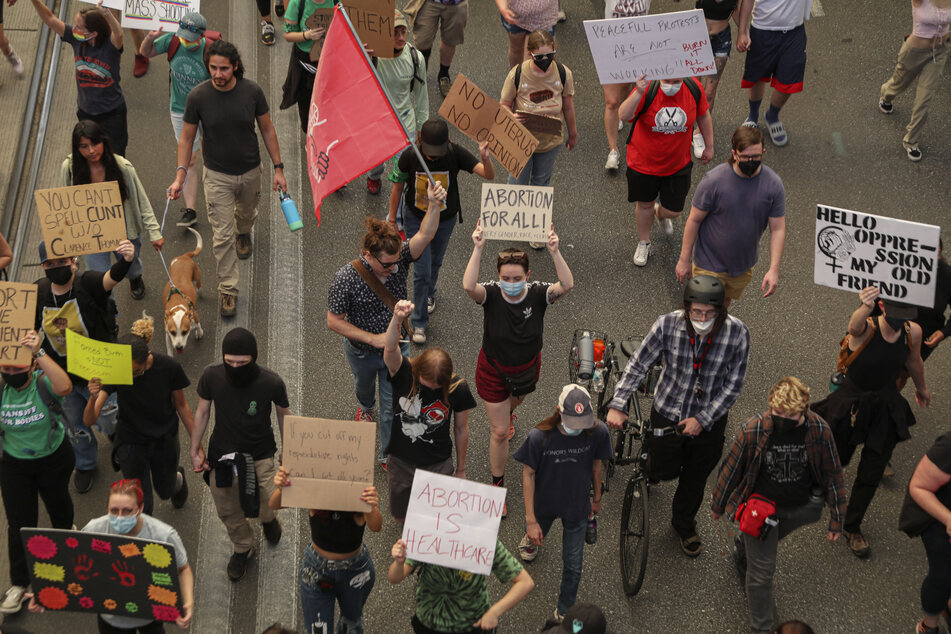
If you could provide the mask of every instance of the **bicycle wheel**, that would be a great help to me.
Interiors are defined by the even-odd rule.
[[[629,596],[635,595],[642,586],[646,568],[649,540],[649,527],[647,507],[647,483],[642,474],[636,473],[628,482],[621,513],[620,552],[620,564],[624,591]]]

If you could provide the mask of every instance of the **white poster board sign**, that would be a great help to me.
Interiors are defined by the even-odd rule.
[[[416,469],[402,539],[406,547],[407,558],[419,561],[484,575],[491,574],[498,532],[506,494],[506,489]]]
[[[632,83],[644,74],[648,80],[687,77],[715,74],[716,68],[702,9],[681,12],[604,20],[584,20],[584,27],[601,84]]]
[[[545,186],[531,186],[488,183],[483,183],[481,198],[481,223],[484,239],[491,239],[540,242],[547,243],[549,233],[552,221],[553,187]]]
[[[934,307],[940,228],[936,226],[841,209],[817,204],[814,279],[816,284],[847,290],[856,293],[869,286],[876,286],[880,291],[881,297],[919,306]]]
[[[200,12],[200,0],[125,0],[121,22],[123,28],[146,30],[161,30],[167,32],[174,32],[178,30],[178,23],[184,14],[191,11]]]
[[[115,9],[121,11],[125,8],[125,0],[103,0],[102,5],[106,8]],[[96,5],[98,4],[98,0],[79,0],[82,2],[89,4]]]

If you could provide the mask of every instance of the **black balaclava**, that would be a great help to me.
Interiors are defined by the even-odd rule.
[[[258,377],[260,370],[256,363],[257,355],[257,346],[255,337],[250,331],[242,327],[237,327],[227,333],[222,342],[222,355],[250,355],[252,360],[248,364],[238,367],[233,367],[226,363],[224,365],[227,381],[237,387],[243,387]]]

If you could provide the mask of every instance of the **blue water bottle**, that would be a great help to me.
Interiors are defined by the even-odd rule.
[[[280,191],[281,207],[286,219],[288,226],[291,231],[297,231],[303,227],[303,223],[300,217],[298,209],[296,204],[290,196],[285,191]]]

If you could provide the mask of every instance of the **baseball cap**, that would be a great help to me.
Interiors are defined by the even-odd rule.
[[[884,311],[887,317],[898,319],[913,320],[917,318],[918,314],[917,307],[907,304],[884,299],[883,301]]]
[[[394,25],[394,29],[401,26],[408,30],[409,28],[408,22],[406,17],[401,11],[397,10],[395,12]]]
[[[40,264],[46,263],[49,259],[47,249],[44,241],[40,241],[38,248],[39,256],[40,260]]]
[[[179,22],[179,27],[175,35],[189,42],[194,42],[201,38],[207,27],[206,19],[199,13],[193,11],[183,14]]]
[[[440,119],[430,119],[421,126],[420,133],[420,145],[422,152],[428,156],[436,158],[445,156],[449,150],[449,132],[447,123]]]
[[[607,630],[606,620],[601,609],[595,604],[584,602],[576,602],[565,614],[560,628],[555,632],[567,632],[573,634],[606,634]]]
[[[558,403],[562,423],[566,428],[575,430],[593,428],[597,424],[591,407],[590,394],[586,389],[576,384],[570,384],[563,387]]]

